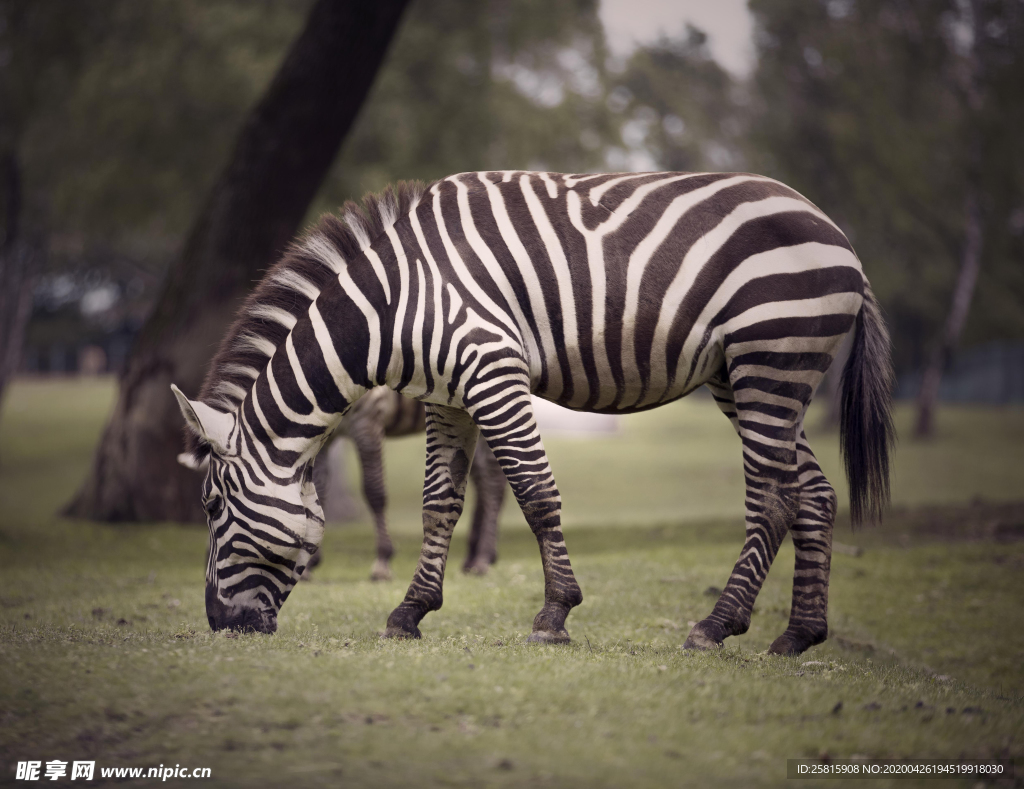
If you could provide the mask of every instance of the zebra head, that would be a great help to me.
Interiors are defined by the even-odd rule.
[[[173,389],[186,422],[208,452],[201,462],[191,455],[178,456],[181,463],[205,474],[201,495],[210,531],[210,545],[206,576],[206,608],[211,629],[253,630],[264,633],[276,632],[278,612],[319,547],[323,534],[324,518],[312,480],[312,461],[304,463],[291,477],[281,478],[268,472],[265,462],[250,455],[237,414],[220,411],[202,402],[188,400],[173,384]]]

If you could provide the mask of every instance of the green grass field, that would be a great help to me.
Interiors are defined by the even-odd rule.
[[[112,381],[18,382],[7,394],[0,425],[0,784],[12,781],[17,760],[94,759],[99,767],[210,766],[213,786],[778,786],[786,783],[786,758],[1015,758],[1024,771],[1024,529],[1024,409],[944,409],[939,416],[939,436],[927,445],[904,439],[897,453],[893,512],[883,527],[852,533],[845,522],[837,528],[836,541],[863,548],[863,554],[833,557],[829,641],[797,659],[766,656],[765,649],[785,627],[794,558],[787,540],[757,604],[750,631],[713,655],[681,651],[690,623],[706,615],[715,601],[704,590],[724,584],[742,542],[742,480],[738,441],[711,401],[693,400],[627,419],[616,438],[547,442],[564,501],[566,540],[586,600],[568,619],[573,645],[541,647],[524,643],[544,591],[536,544],[513,505],[505,507],[499,565],[484,579],[458,574],[465,538],[457,532],[443,609],[424,620],[422,642],[381,641],[385,617],[403,596],[418,548],[422,439],[396,440],[388,451],[392,522],[398,549],[393,583],[368,582],[374,544],[368,522],[329,528],[316,578],[299,586],[284,607],[276,636],[210,634],[203,606],[204,528],[171,524],[114,526],[65,521],[55,514],[83,477],[114,393]],[[842,500],[845,496],[835,435],[810,437]],[[906,429],[911,414],[901,409],[898,423]]]

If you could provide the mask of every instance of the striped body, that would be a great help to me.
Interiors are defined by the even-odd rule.
[[[372,298],[379,286],[397,294],[385,316],[367,315],[374,361],[367,375],[408,395],[443,404],[466,402],[465,384],[475,364],[456,370],[460,343],[520,356],[535,394],[573,409],[624,414],[674,400],[713,378],[723,363],[726,334],[765,317],[764,311],[780,312],[779,302],[797,302],[820,296],[821,302],[793,304],[781,314],[810,318],[808,334],[818,336],[815,320],[825,309],[833,318],[826,337],[844,335],[860,308],[864,280],[860,265],[843,234],[821,213],[789,188],[761,176],[670,174],[611,176],[553,176],[548,174],[500,173],[459,175],[435,185],[415,215],[398,223],[371,248],[375,264],[359,276],[351,272],[351,283]],[[466,338],[473,332],[492,335],[482,342]],[[773,278],[744,289],[753,278]]]
[[[574,409],[625,414],[670,402],[706,383],[741,437],[747,483],[747,542],[716,609],[690,633],[689,646],[711,646],[746,628],[753,601],[782,538],[792,528],[798,559],[791,626],[774,646],[792,653],[823,639],[834,497],[802,434],[802,415],[845,334],[856,325],[860,353],[851,356],[847,456],[855,514],[884,500],[887,397],[887,341],[859,262],[842,232],[803,197],[773,180],[745,174],[626,174],[573,176],[543,173],[462,173],[434,184],[424,194],[386,195],[371,205],[365,217],[325,218],[292,253],[295,268],[319,266],[333,272],[313,294],[290,268],[267,275],[298,307],[272,317],[282,327],[259,336],[243,330],[210,372],[223,391],[237,390],[238,400],[221,422],[222,463],[256,468],[254,477],[291,487],[292,500],[326,435],[364,392],[381,385],[428,403],[423,550],[407,597],[388,619],[389,635],[417,635],[422,615],[441,606],[441,587],[451,533],[460,513],[478,434],[494,452],[539,543],[545,574],[545,605],[534,621],[533,640],[565,641],[564,617],[581,600],[560,529],[560,499],[533,417],[531,393]],[[263,357],[246,382],[238,380],[238,349]],[[215,565],[211,580],[222,603],[235,600]],[[288,591],[265,573],[266,587],[281,597]],[[250,483],[237,476],[242,494]]]

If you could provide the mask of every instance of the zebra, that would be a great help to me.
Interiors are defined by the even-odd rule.
[[[355,403],[342,420],[334,436],[349,438],[355,446],[361,470],[363,495],[374,520],[376,540],[376,557],[371,572],[371,580],[391,580],[390,562],[394,549],[387,527],[386,510],[387,497],[384,473],[383,452],[384,439],[419,434],[425,431],[425,404],[402,396],[387,387],[377,387]],[[506,488],[505,478],[497,461],[481,439],[470,475],[477,491],[476,504],[463,571],[471,574],[484,575],[497,558],[497,528]],[[321,461],[315,466],[314,481],[320,500],[329,481],[330,468]],[[307,567],[307,571],[317,564],[322,553],[318,552]]]
[[[744,545],[724,589],[709,615],[691,627],[684,648],[711,649],[748,630],[753,604],[784,536],[792,533],[796,557],[790,620],[769,651],[795,655],[826,639],[831,540],[838,499],[814,456],[802,425],[807,406],[846,333],[855,332],[844,375],[840,432],[853,523],[880,518],[889,498],[889,458],[895,435],[891,414],[892,369],[887,331],[860,262],[843,232],[805,197],[771,178],[747,173],[657,173],[563,174],[514,170],[455,174],[426,186],[404,183],[322,218],[262,280],[220,348],[197,401],[172,388],[194,437],[192,452],[211,459],[202,492],[212,535],[205,596],[210,626],[275,631],[279,610],[321,541],[324,519],[311,482],[312,461],[341,418],[363,394],[380,384],[425,402],[427,442],[421,554],[406,596],[387,618],[385,637],[419,637],[423,616],[442,607],[445,564],[479,434],[491,448],[538,543],[544,575],[544,599],[528,641],[567,643],[566,617],[582,600],[560,525],[561,501],[534,418],[530,393],[573,409],[603,413],[631,413],[667,404],[706,384],[740,438],[746,487]],[[315,288],[312,271],[331,270],[329,283]]]
[[[334,432],[333,439],[346,437],[353,441],[360,462],[363,494],[374,520],[376,543],[376,555],[369,579],[379,581],[391,580],[390,561],[395,551],[387,526],[386,510],[387,500],[383,456],[384,439],[414,435],[425,431],[425,406],[423,402],[409,399],[386,387],[377,387],[353,404]],[[496,458],[481,438],[470,476],[477,488],[477,498],[463,571],[470,574],[485,575],[497,559],[497,528],[506,488],[505,478]],[[329,483],[331,470],[326,462],[315,466],[314,484],[321,499]],[[178,455],[179,464],[202,473],[207,470],[209,455],[198,462],[190,452]],[[308,579],[312,570],[320,563],[322,554],[318,551],[307,565],[302,578]]]
[[[383,444],[386,437],[400,437],[422,433],[425,429],[425,407],[422,402],[403,397],[396,392],[385,387],[378,387],[356,402],[346,414],[334,434],[334,438],[347,437],[353,441],[360,461],[364,499],[371,511],[375,526],[376,555],[369,579],[375,581],[391,580],[390,562],[395,551],[387,527],[386,510],[387,498],[383,459]],[[498,520],[504,499],[506,484],[504,475],[496,459],[484,441],[480,438],[475,461],[469,474],[477,489],[476,504],[463,571],[469,574],[484,575],[497,560]],[[327,462],[314,466],[314,485],[321,500],[330,482],[331,469]],[[191,470],[205,472],[208,465],[208,456],[199,462],[189,453],[180,453],[177,458],[180,464]],[[318,551],[307,565],[301,579],[310,580],[312,570],[320,564],[323,555]]]

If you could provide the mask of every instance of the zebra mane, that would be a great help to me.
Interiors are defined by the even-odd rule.
[[[299,319],[303,317],[322,289],[337,277],[341,266],[357,256],[401,217],[415,209],[429,185],[418,182],[399,182],[377,194],[368,194],[358,202],[347,201],[338,212],[323,215],[311,230],[290,245],[280,260],[268,270],[244,302],[209,366],[198,399],[216,409],[229,412],[236,410],[260,373]],[[209,446],[191,431],[187,434],[187,448],[198,462],[209,453]]]

